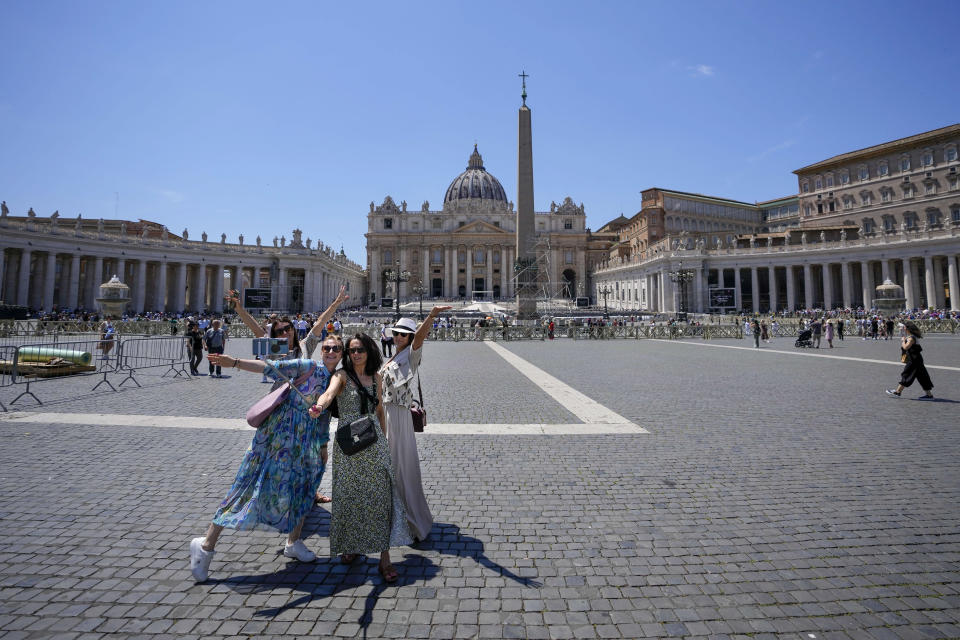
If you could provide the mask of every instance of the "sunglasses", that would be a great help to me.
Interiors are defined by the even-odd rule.
[[[366,353],[366,349],[363,347],[354,347],[348,349],[349,353],[353,354],[357,354]]]
[[[392,331],[392,335],[395,337],[407,337],[411,334],[409,334],[405,332],[396,331]]]
[[[341,347],[337,345],[322,345],[322,351],[326,353],[337,353],[341,352]]]
[[[286,325],[288,326],[281,327],[276,330],[280,333],[284,333],[293,329],[294,328],[290,325]]]

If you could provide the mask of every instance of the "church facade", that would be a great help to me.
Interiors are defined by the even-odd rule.
[[[415,298],[418,285],[429,298],[503,300],[516,298],[516,279],[515,274],[517,213],[499,181],[484,167],[482,158],[475,145],[466,169],[452,180],[445,192],[442,209],[431,209],[429,202],[423,202],[419,210],[410,210],[404,200],[398,206],[390,195],[379,205],[370,203],[366,236],[370,303],[398,295],[403,301]],[[537,298],[572,298],[590,295],[591,286],[589,274],[607,255],[608,243],[598,241],[586,226],[584,208],[568,197],[560,204],[552,203],[549,211],[535,212],[537,280]],[[388,275],[397,269],[410,273],[409,279],[399,284],[399,293]]]

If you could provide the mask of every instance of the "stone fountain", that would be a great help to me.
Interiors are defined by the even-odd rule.
[[[875,297],[873,301],[873,306],[878,309],[882,316],[889,317],[897,314],[905,309],[905,299],[903,287],[894,283],[890,279],[886,279],[883,283],[875,288]]]
[[[129,287],[120,281],[115,274],[110,280],[99,287],[100,291],[100,296],[96,300],[103,316],[120,317],[124,312],[127,304],[131,299],[129,295]]]

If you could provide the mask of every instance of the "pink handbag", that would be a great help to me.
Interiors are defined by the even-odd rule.
[[[259,428],[273,411],[286,400],[290,392],[290,383],[286,382],[280,387],[272,391],[252,405],[246,415],[247,423],[254,428]],[[312,374],[315,368],[311,367],[309,371],[299,378],[292,383],[298,387],[305,382]]]

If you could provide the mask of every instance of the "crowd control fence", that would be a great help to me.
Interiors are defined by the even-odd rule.
[[[13,364],[16,352],[16,347],[12,346],[0,346],[0,388],[12,386],[13,382]],[[7,407],[0,401],[0,407],[4,412],[8,411]]]
[[[132,381],[138,387],[142,387],[134,375],[139,371],[154,368],[166,368],[161,377],[173,374],[174,378],[182,376],[191,379],[187,369],[189,362],[186,338],[174,337],[125,338],[121,339],[121,346],[119,370],[127,376],[118,384],[121,386],[128,381]]]
[[[40,342],[2,348],[11,350],[10,359],[4,359],[4,369],[8,368],[12,385],[23,385],[24,390],[9,403],[14,406],[22,397],[29,396],[40,406],[44,403],[34,392],[35,387],[48,388],[56,385],[62,390],[65,381],[82,377],[100,377],[99,381],[92,387],[91,392],[104,384],[113,391],[117,390],[108,379],[108,375],[118,371],[120,346],[117,340],[102,340],[98,338],[78,341]]]

